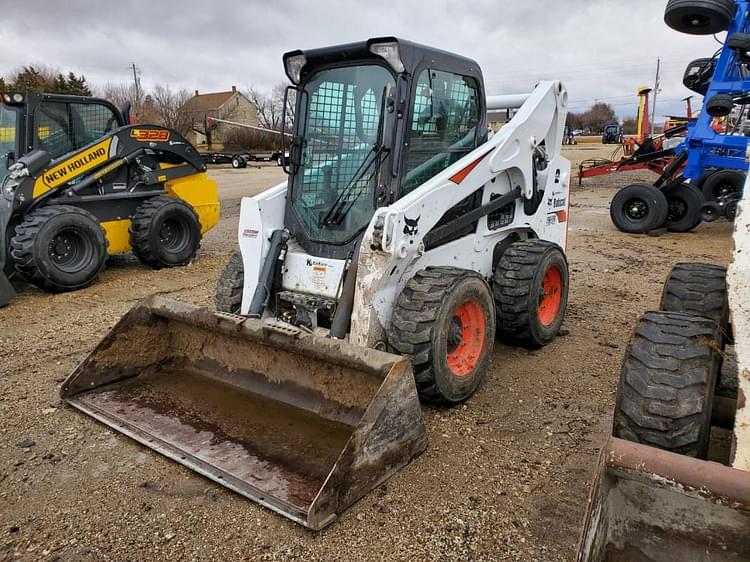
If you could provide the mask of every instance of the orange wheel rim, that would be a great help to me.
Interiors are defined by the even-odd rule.
[[[551,325],[557,319],[561,304],[562,290],[562,274],[557,266],[553,265],[546,270],[543,278],[542,289],[538,309],[538,317],[542,325],[547,326]]]
[[[456,378],[463,378],[471,374],[479,362],[484,347],[486,319],[484,311],[480,304],[474,301],[468,301],[460,305],[454,310],[451,325],[449,329],[447,360],[448,366]]]

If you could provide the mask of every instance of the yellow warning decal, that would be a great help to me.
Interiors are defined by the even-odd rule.
[[[110,137],[74,155],[44,172],[41,177],[37,179],[35,183],[33,196],[35,197],[49,190],[64,184],[80,176],[86,172],[100,165],[108,160],[111,141]]]

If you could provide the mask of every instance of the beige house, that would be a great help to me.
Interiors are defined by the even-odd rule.
[[[241,93],[237,89],[235,85],[229,91],[201,94],[197,89],[194,96],[187,101],[184,107],[184,111],[191,127],[186,136],[190,142],[197,146],[205,145],[215,150],[222,148],[226,137],[234,128],[230,125],[210,121],[209,117],[228,120],[249,125],[258,126],[257,112],[255,106]]]

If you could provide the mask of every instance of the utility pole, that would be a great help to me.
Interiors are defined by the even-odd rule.
[[[135,100],[138,100],[140,94],[139,89],[139,82],[137,74],[137,68],[135,64],[136,63],[132,63],[132,68],[134,81],[135,95]]]
[[[653,91],[653,98],[651,116],[650,130],[649,133],[653,133],[654,129],[654,125],[656,114],[656,102],[660,84],[660,58],[657,58],[657,62],[655,80]]]

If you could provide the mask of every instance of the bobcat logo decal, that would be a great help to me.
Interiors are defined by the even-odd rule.
[[[403,232],[405,235],[414,236],[418,233],[418,223],[421,217],[421,214],[415,219],[411,219],[404,217],[405,224],[404,227]]]

